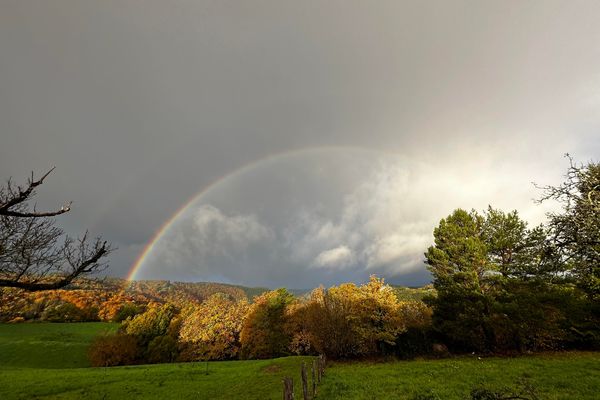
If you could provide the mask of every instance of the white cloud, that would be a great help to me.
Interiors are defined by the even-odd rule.
[[[416,232],[413,234],[391,234],[374,241],[365,249],[364,253],[366,260],[366,266],[369,268],[385,267],[390,265],[399,264],[395,269],[402,266],[404,270],[411,269],[423,258],[421,255],[429,244],[430,240],[429,235],[423,235]]]
[[[397,276],[423,268],[424,253],[433,240],[432,232],[439,220],[458,208],[483,210],[489,204],[505,210],[517,209],[523,212],[523,216],[533,224],[542,222],[544,209],[534,205],[531,199],[536,195],[529,176],[524,177],[517,166],[495,165],[494,160],[478,158],[475,153],[471,160],[446,166],[404,161],[383,162],[354,187],[344,198],[342,207],[335,213],[323,214],[318,209],[302,210],[286,230],[286,245],[292,258],[297,263],[326,268],[365,271]],[[494,180],[489,179],[493,172]]]
[[[317,256],[313,262],[313,266],[321,268],[336,269],[343,269],[352,265],[355,261],[353,251],[346,246],[342,245],[335,248],[330,249],[322,252]]]

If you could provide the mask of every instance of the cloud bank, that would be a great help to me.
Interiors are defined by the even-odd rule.
[[[315,167],[297,164],[273,174],[260,169],[240,181],[234,179],[202,200],[218,210],[205,210],[206,227],[180,226],[191,236],[169,239],[186,244],[169,256],[172,262],[149,262],[147,276],[174,279],[226,279],[257,283],[307,285],[312,282],[361,279],[370,271],[386,273],[405,283],[425,281],[418,252],[436,221],[457,206],[483,208],[489,203],[507,209],[518,208],[529,221],[539,221],[544,210],[531,207],[531,180],[553,184],[564,171],[561,155],[567,151],[581,161],[600,158],[600,51],[600,2],[543,1],[520,4],[518,11],[507,2],[438,1],[431,4],[385,0],[374,2],[311,1],[207,2],[147,0],[143,2],[58,0],[37,2],[7,0],[0,5],[0,125],[3,145],[0,149],[1,177],[25,181],[32,169],[38,173],[58,167],[39,191],[38,206],[50,208],[73,199],[73,210],[59,220],[69,234],[101,234],[120,249],[111,255],[109,274],[123,277],[158,229],[192,196],[245,165],[282,152],[326,146],[358,147],[401,154],[409,161],[398,168],[365,166],[360,156],[344,163],[306,158]],[[249,221],[258,222],[273,235],[266,235]],[[166,248],[153,254],[156,259],[167,256]],[[234,224],[221,219],[238,218]]]
[[[532,202],[537,193],[529,178],[519,173],[519,166],[508,162],[499,167],[494,161],[473,158],[459,164],[437,165],[384,153],[345,149],[309,151],[272,161],[224,182],[214,191],[200,199],[190,207],[158,242],[145,261],[140,276],[151,278],[180,276],[194,280],[220,279],[224,281],[254,285],[306,287],[352,280],[364,280],[373,272],[399,284],[424,284],[429,280],[422,255],[433,240],[432,232],[439,220],[457,208],[482,210],[491,205],[508,210],[517,209],[532,225],[542,222],[549,205],[541,207]],[[322,177],[338,174],[335,185]],[[492,181],[487,176],[493,173],[496,179]]]

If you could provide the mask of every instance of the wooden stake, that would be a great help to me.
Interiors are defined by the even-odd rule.
[[[308,383],[306,367],[304,361],[301,365],[301,376],[302,382],[303,400],[309,400],[308,387]]]
[[[286,376],[283,380],[284,387],[283,394],[283,400],[294,400],[294,398],[293,379]]]

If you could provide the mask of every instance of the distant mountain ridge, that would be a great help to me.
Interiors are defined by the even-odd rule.
[[[10,321],[15,319],[59,321],[68,320],[78,321],[89,320],[112,321],[122,308],[128,304],[137,309],[142,309],[152,303],[164,304],[169,303],[182,307],[201,303],[214,294],[221,293],[234,300],[246,300],[252,302],[255,297],[271,289],[264,287],[254,287],[212,282],[181,282],[165,280],[138,280],[130,281],[125,279],[108,277],[101,279],[79,279],[63,289],[47,291],[32,292],[11,288],[0,288],[0,321]],[[399,300],[406,301],[422,300],[425,296],[435,295],[435,291],[430,285],[422,288],[411,288],[399,286],[392,286]],[[294,289],[288,291],[298,297],[307,296],[312,290]]]
[[[11,288],[0,288],[0,321],[9,321],[15,319],[61,321],[70,319],[75,321],[86,320],[112,320],[122,307],[127,304],[137,307],[145,307],[151,303],[171,303],[182,308],[191,304],[199,304],[216,293],[224,294],[234,300],[250,300],[270,289],[266,288],[252,287],[209,282],[175,282],[164,280],[150,280],[130,281],[120,278],[104,278],[102,279],[79,279],[63,289],[37,292],[32,292]]]

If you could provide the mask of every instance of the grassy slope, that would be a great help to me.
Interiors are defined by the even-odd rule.
[[[330,366],[320,390],[323,399],[397,399],[410,398],[416,393],[422,393],[430,389],[442,399],[464,399],[474,386],[485,384],[488,388],[499,389],[506,387],[513,387],[518,378],[526,376],[536,388],[540,399],[563,399],[590,400],[599,398],[600,390],[600,353],[559,353],[515,358],[488,358],[480,360],[474,357],[423,361],[403,361],[383,363],[337,363]]]
[[[85,356],[87,345],[93,336],[107,330],[114,330],[117,325],[97,323],[63,324],[34,324],[0,325],[0,399],[106,399],[136,398],[161,399],[281,399],[282,376],[293,376],[296,383],[296,398],[301,399],[298,382],[300,363],[307,358],[295,357],[258,361],[210,362],[207,376],[204,363],[171,364],[105,368],[80,368],[88,365]],[[319,399],[406,399],[417,393],[431,388],[443,399],[464,399],[473,386],[486,382],[493,387],[512,386],[516,379],[526,374],[539,391],[541,399],[597,399],[600,392],[600,353],[564,353],[509,359],[492,358],[480,360],[469,357],[443,360],[421,361],[403,361],[384,363],[334,363],[328,368],[325,379],[319,389]]]
[[[209,374],[205,375],[205,363],[169,364],[106,368],[81,368],[89,365],[86,358],[87,348],[93,337],[104,332],[116,330],[118,324],[98,323],[69,323],[63,324],[41,323],[0,324],[0,399],[32,399],[36,398],[57,399],[120,399],[124,398],[165,399],[183,399],[187,398],[202,399],[281,399],[282,376],[299,376],[301,362],[309,359],[305,357],[291,357],[273,360],[251,361],[209,362]],[[300,398],[300,388],[296,387],[296,397]]]
[[[280,399],[282,395],[282,387],[281,380],[283,376],[299,376],[301,357],[290,357],[274,360],[215,362],[209,363],[209,372],[206,376],[204,363],[167,364],[126,367],[58,369],[22,369],[0,370],[0,399],[6,399],[95,399],[132,399],[136,398],[153,399],[252,399],[260,400]],[[298,387],[296,387],[296,398],[302,398]]]
[[[95,322],[90,323],[35,323],[13,324],[0,324],[0,367],[26,367],[49,368],[73,368],[90,366],[87,357],[87,348],[94,337],[105,332],[116,331],[119,324]]]

